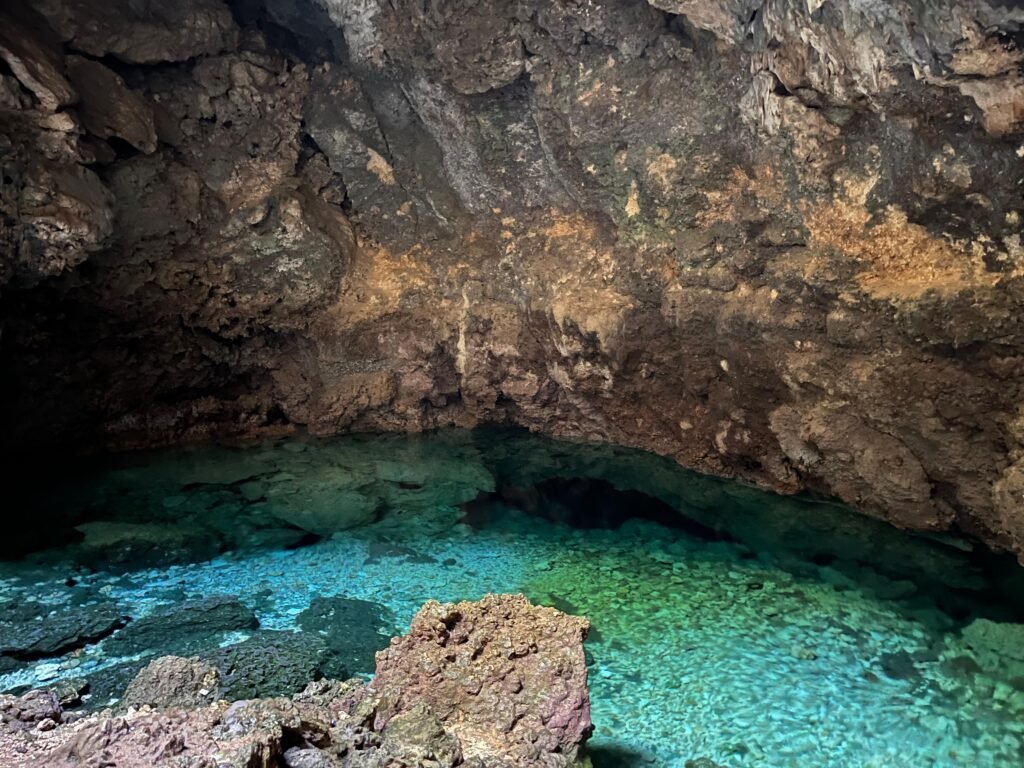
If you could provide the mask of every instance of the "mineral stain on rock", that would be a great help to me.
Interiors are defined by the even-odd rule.
[[[7,473],[0,593],[0,758],[58,765],[203,762],[261,768],[629,765],[1019,766],[1024,760],[1024,658],[1021,647],[1024,534],[1024,144],[1024,11],[1004,0],[516,0],[106,0],[26,0],[0,7],[0,461]],[[586,669],[599,696],[592,753],[581,750],[592,728]],[[75,725],[74,707],[116,709]],[[111,462],[105,452],[174,448]]]
[[[285,432],[402,431],[496,423],[650,449],[683,465],[780,491],[824,493],[907,529],[964,531],[998,549],[1022,553],[1020,383],[1022,112],[1018,9],[992,0],[890,3],[595,0],[587,3],[467,2],[437,4],[287,0],[187,0],[165,10],[119,0],[98,9],[74,0],[36,0],[3,12],[2,261],[4,451],[22,459],[49,447],[133,447]],[[327,478],[309,479],[275,503],[281,520],[328,536],[344,522],[317,505],[318,495],[338,493]],[[349,526],[372,520],[386,501],[353,487],[346,507]]]

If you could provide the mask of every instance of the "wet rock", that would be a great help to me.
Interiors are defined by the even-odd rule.
[[[59,703],[64,709],[79,706],[82,702],[82,695],[89,690],[89,681],[83,678],[69,678],[57,682],[44,689],[56,696]]]
[[[725,768],[709,758],[706,757],[702,757],[691,760],[687,760],[684,765],[684,768]]]
[[[511,423],[536,431],[642,447],[694,468],[785,493],[813,490],[915,531],[966,530],[993,546],[1024,554],[1019,507],[1024,433],[1012,426],[1018,417],[1022,321],[1019,133],[1023,122],[1019,12],[1011,3],[686,0],[647,2],[324,2],[346,39],[347,63],[317,59],[341,33],[313,34],[323,20],[275,0],[241,32],[224,2],[34,0],[65,42],[65,51],[6,51],[13,75],[2,74],[4,182],[0,279],[17,300],[5,302],[3,386],[12,393],[4,440],[11,455],[64,442],[136,446],[307,429],[320,434]],[[158,107],[154,122],[168,150],[141,157],[86,138],[60,84],[61,56],[78,52],[109,67]],[[325,506],[303,524],[324,532],[338,523]]]
[[[319,634],[323,639],[331,655],[322,668],[324,673],[329,678],[343,679],[356,674],[373,672],[375,662],[375,653],[388,646],[389,636],[381,631],[389,626],[385,619],[386,609],[376,603],[344,597],[314,597],[308,608],[298,615],[297,622],[304,632]]]
[[[280,488],[276,485],[269,496],[271,510],[275,516],[303,530],[320,535],[327,535],[369,523],[375,519],[381,500],[345,487],[343,480],[341,486],[334,482],[320,483],[313,482],[290,488]]]
[[[148,662],[148,658],[118,663],[108,666],[101,670],[90,672],[87,677],[88,683],[87,699],[83,700],[83,707],[87,710],[95,710],[102,709],[118,702],[122,699],[128,687]]]
[[[297,633],[281,631],[260,631],[245,641],[201,655],[202,660],[214,666],[219,674],[218,696],[230,701],[291,695],[300,692],[311,682],[322,677],[321,666],[328,660],[327,646],[320,636],[311,632]]]
[[[84,535],[84,540],[73,548],[72,555],[75,560],[86,565],[117,571],[207,560],[217,555],[220,548],[220,541],[210,530],[193,525],[156,524],[101,521],[80,524],[75,529]]]
[[[103,639],[125,624],[125,618],[114,602],[107,602],[89,606],[65,607],[45,615],[33,615],[44,607],[38,606],[18,611],[21,615],[14,620],[0,620],[0,655],[25,660],[57,656]]]
[[[163,657],[151,662],[138,673],[125,692],[122,702],[124,706],[138,706],[147,705],[159,708],[202,706],[212,701],[219,687],[219,675],[216,668],[202,662],[197,658]]]
[[[202,685],[215,679],[216,669],[195,659],[165,658],[152,662],[132,685],[131,701],[174,707],[153,712],[147,706],[119,717],[108,712],[89,715],[72,726],[63,724],[56,700],[51,693],[0,698],[0,709],[9,719],[8,729],[0,729],[0,758],[14,760],[13,765],[65,768],[94,764],[178,768],[183,764],[232,768],[380,768],[384,766],[415,766],[419,768],[515,768],[534,765],[549,768],[574,764],[578,747],[590,728],[583,670],[579,667],[586,624],[549,609],[532,608],[522,597],[488,598],[480,602],[445,606],[429,603],[415,620],[411,634],[399,639],[382,657],[379,673],[388,679],[381,688],[354,681],[318,681],[293,697],[205,703]],[[468,678],[444,678],[435,663],[447,657],[447,672],[468,672]],[[444,706],[444,716],[425,701],[433,697]],[[409,681],[408,697],[397,687]],[[403,663],[398,650],[411,654]],[[487,712],[498,721],[480,719]],[[44,739],[39,728],[50,728]]]
[[[126,656],[142,653],[189,653],[215,645],[224,633],[254,629],[259,625],[255,615],[235,598],[221,596],[187,601],[173,606],[163,607],[144,617],[131,622],[106,643],[105,648],[109,654]]]
[[[523,766],[571,765],[592,729],[583,644],[589,625],[586,620],[567,616],[552,608],[536,607],[520,596],[488,596],[476,603],[443,604],[429,602],[413,620],[409,634],[396,640],[378,656],[377,673],[370,687],[382,697],[375,723],[379,727],[390,723],[396,715],[425,704],[453,734],[457,735],[468,753],[485,755],[496,748]],[[561,671],[552,679],[553,669]]]
[[[962,639],[972,651],[977,662],[987,675],[1000,679],[1024,678],[1024,625],[1007,622],[1000,622],[980,618],[974,620],[962,630]]]
[[[909,653],[903,651],[885,654],[879,659],[880,665],[885,674],[892,679],[903,680],[915,678],[920,675],[919,671],[914,660]]]

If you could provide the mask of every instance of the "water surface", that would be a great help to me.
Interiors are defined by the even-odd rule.
[[[38,488],[24,500],[31,525],[5,542],[11,555],[31,546],[31,556],[0,563],[0,599],[13,617],[15,606],[43,606],[37,613],[116,608],[133,621],[99,642],[56,656],[6,661],[0,689],[85,678],[94,683],[87,707],[115,702],[119,680],[166,647],[140,647],[123,638],[148,637],[142,622],[213,596],[235,596],[260,626],[220,624],[196,630],[172,649],[214,653],[256,636],[334,649],[315,674],[372,672],[372,650],[402,631],[423,601],[475,599],[488,592],[523,592],[534,601],[590,617],[594,630],[587,643],[595,733],[592,741],[595,765],[863,768],[949,766],[1008,768],[1024,765],[1024,632],[1019,604],[1021,572],[1005,559],[983,556],[961,542],[914,537],[828,504],[778,497],[680,470],[671,463],[633,450],[565,443],[498,431],[315,441],[296,440],[145,455],[90,467],[66,486]],[[332,634],[331,624],[358,623],[361,635]]]

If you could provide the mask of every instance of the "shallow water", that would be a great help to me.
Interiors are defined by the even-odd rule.
[[[7,608],[35,600],[58,612],[69,606],[116,605],[135,621],[194,598],[231,594],[256,613],[261,630],[299,630],[312,599],[334,595],[377,604],[380,637],[401,633],[424,600],[475,599],[488,592],[523,592],[533,600],[590,617],[594,630],[589,640],[595,766],[680,766],[702,758],[727,766],[868,768],[942,766],[1015,767],[1024,764],[1024,653],[1019,604],[1020,570],[1003,560],[973,553],[961,542],[912,537],[830,505],[777,497],[679,470],[669,462],[634,451],[556,442],[503,431],[423,436],[280,442],[133,457],[128,464],[91,467],[75,482],[32,495],[31,520],[46,514],[46,541],[10,536],[8,549],[51,544],[23,560],[0,563],[0,598]],[[31,660],[0,676],[0,690],[77,678],[98,679],[125,661],[121,632],[61,657]],[[232,645],[254,633],[233,628],[188,641],[207,648]],[[366,660],[345,659],[347,672],[366,673]],[[89,706],[107,705],[94,694]]]

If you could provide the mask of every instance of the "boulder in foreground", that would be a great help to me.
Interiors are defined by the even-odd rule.
[[[20,699],[8,697],[0,733],[0,765],[11,768],[66,768],[99,764],[130,768],[373,768],[381,766],[415,768],[564,768],[578,764],[578,752],[592,730],[583,645],[589,623],[550,608],[532,606],[521,594],[453,604],[427,603],[414,619],[409,634],[395,639],[377,658],[377,674],[372,683],[319,681],[292,697],[203,704],[215,682],[216,671],[195,660],[166,657],[151,663],[129,687],[131,701],[144,705],[118,717],[109,711],[78,719],[66,715],[52,696],[42,713],[33,692]]]

